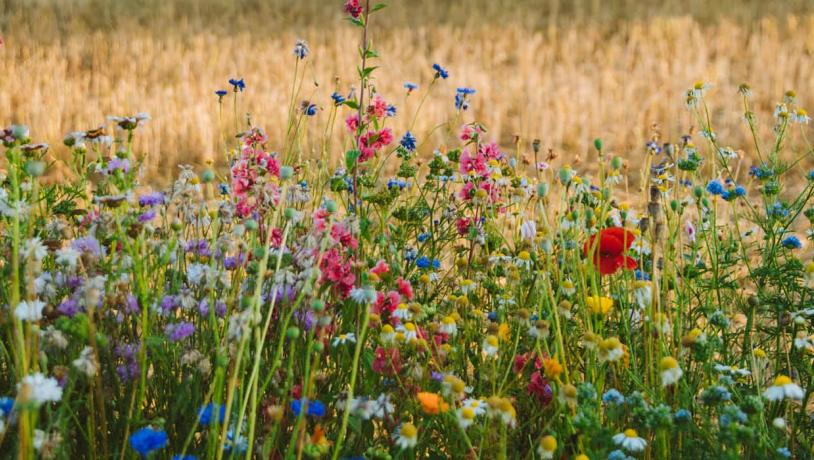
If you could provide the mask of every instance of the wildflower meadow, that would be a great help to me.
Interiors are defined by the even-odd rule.
[[[756,106],[748,83],[732,88],[693,82],[674,106],[688,122],[685,135],[669,140],[654,125],[650,141],[625,155],[612,154],[597,131],[577,167],[568,165],[576,153],[545,151],[540,140],[517,136],[510,145],[493,141],[487,119],[475,119],[472,108],[487,102],[444,62],[414,68],[394,93],[377,91],[379,62],[397,57],[379,54],[371,25],[388,13],[387,5],[363,0],[325,3],[340,10],[359,45],[353,82],[310,91],[312,50],[303,39],[290,44],[288,79],[276,83],[291,88],[283,137],[272,138],[242,106],[255,97],[252,80],[229,74],[210,92],[222,158],[202,167],[182,166],[166,188],[153,184],[141,173],[152,157],[135,146],[151,121],[149,114],[114,114],[97,126],[64,135],[70,156],[58,159],[37,136],[37,126],[12,125],[0,128],[4,153],[0,173],[0,458],[33,459],[477,459],[808,459],[814,456],[814,262],[810,248],[814,233],[814,147],[809,143],[810,119],[794,91],[781,92],[773,109]],[[716,133],[716,104],[725,99],[739,102],[738,118],[752,143],[733,147]],[[448,108],[444,122],[418,131],[425,101],[440,101]],[[318,132],[315,156],[302,145]],[[405,97],[418,102],[403,110]]]

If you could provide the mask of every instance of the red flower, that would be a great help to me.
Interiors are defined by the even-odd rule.
[[[583,251],[585,256],[593,255],[592,259],[595,265],[603,275],[613,274],[621,268],[629,269],[631,270],[636,268],[637,264],[635,260],[624,255],[635,239],[635,235],[631,232],[621,227],[612,227],[601,230],[599,234],[599,244],[595,242],[596,235],[594,235],[584,244]]]

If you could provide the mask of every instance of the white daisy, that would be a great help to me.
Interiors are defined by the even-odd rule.
[[[764,391],[763,396],[770,401],[779,401],[785,399],[802,400],[804,394],[802,388],[796,384],[787,376],[783,375],[779,375],[775,380],[771,386]]]
[[[41,372],[26,376],[17,386],[18,392],[26,398],[24,399],[38,405],[48,402],[56,402],[61,400],[63,390],[59,385],[56,379],[49,377],[45,377]]]
[[[638,437],[638,433],[633,429],[628,429],[623,432],[614,435],[612,439],[616,445],[630,452],[635,453],[641,452],[646,448],[647,442],[642,438]]]
[[[398,429],[394,437],[396,445],[398,445],[401,450],[408,449],[415,447],[417,443],[417,438],[418,432],[416,427],[411,423],[405,421]]]
[[[22,321],[38,321],[42,319],[42,311],[45,306],[45,303],[39,300],[33,300],[29,301],[21,301],[14,310],[14,314],[16,318]]]

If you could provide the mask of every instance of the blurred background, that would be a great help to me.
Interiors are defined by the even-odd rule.
[[[455,87],[468,86],[477,90],[465,119],[482,121],[500,144],[512,146],[515,134],[527,140],[540,138],[544,149],[553,149],[564,162],[579,162],[597,136],[603,138],[608,149],[635,162],[656,127],[664,140],[674,140],[691,129],[694,122],[684,104],[684,92],[698,80],[712,84],[709,100],[721,144],[749,152],[749,132],[742,120],[742,101],[736,90],[743,81],[751,84],[756,111],[764,118],[760,128],[769,131],[773,107],[787,89],[797,90],[801,107],[814,108],[814,3],[810,0],[390,0],[388,8],[374,18],[372,39],[381,56],[375,76],[377,90],[401,110],[394,126],[400,137],[433,75],[431,67],[435,61],[449,69],[451,78],[435,86],[413,130],[427,154],[445,138],[433,128],[452,117]],[[163,181],[176,174],[175,164],[199,164],[208,159],[221,161],[219,130],[234,132],[231,100],[225,106],[221,128],[215,90],[228,88],[227,79],[242,76],[248,85],[238,108],[271,135],[273,146],[284,134],[295,60],[291,50],[297,38],[306,40],[311,48],[302,96],[324,108],[309,125],[303,152],[314,154],[331,106],[330,94],[336,89],[345,94],[354,83],[359,32],[344,20],[339,0],[0,0],[0,127],[13,122],[30,124],[35,140],[51,143],[59,157],[62,137],[70,131],[93,128],[105,122],[106,116],[148,112],[152,118],[140,135],[138,148],[151,154],[146,174]],[[407,80],[422,86],[418,93],[407,97],[402,85]]]

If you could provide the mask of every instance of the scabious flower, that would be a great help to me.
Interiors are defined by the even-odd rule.
[[[151,453],[157,450],[164,448],[168,445],[168,437],[166,431],[160,429],[156,429],[152,427],[146,427],[137,431],[130,435],[129,442],[130,446],[143,457],[145,458]]]
[[[402,450],[414,448],[417,443],[418,430],[411,422],[404,422],[397,430],[394,436],[396,444]]]
[[[195,327],[193,323],[189,322],[178,322],[180,323],[170,324],[166,326],[164,331],[167,338],[170,342],[177,342],[182,340],[188,337],[194,333]]]
[[[623,395],[617,390],[613,388],[611,388],[604,393],[602,397],[603,403],[607,404],[620,405],[624,403],[625,399]]]
[[[679,366],[677,360],[670,356],[668,356],[661,359],[659,366],[662,385],[666,387],[675,384],[680,379],[683,374],[682,370]]]
[[[432,67],[435,72],[435,78],[448,79],[449,75],[448,71],[440,65],[436,63],[435,62]]]
[[[637,264],[635,260],[623,254],[629,249],[636,238],[634,234],[628,230],[620,227],[609,227],[601,230],[598,235],[593,235],[585,243],[583,247],[583,253],[587,258],[590,254],[594,264],[599,270],[602,275],[609,275],[615,273],[622,268],[631,270],[636,268]]]
[[[710,181],[709,181],[706,187],[707,192],[713,195],[724,195],[725,191],[723,184],[719,180],[715,179]]]
[[[614,435],[612,439],[615,444],[629,452],[636,453],[641,452],[646,448],[647,442],[643,438],[639,437],[637,431],[633,429],[626,429],[625,431]]]
[[[784,399],[797,400],[802,400],[804,393],[801,387],[796,384],[787,376],[782,375],[777,376],[772,385],[767,388],[763,393],[763,396],[770,401],[779,401]]]

